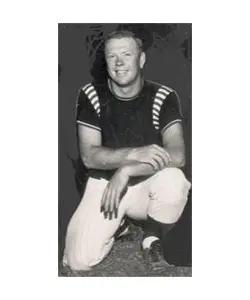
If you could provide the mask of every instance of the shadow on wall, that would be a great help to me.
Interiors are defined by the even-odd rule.
[[[170,25],[162,24],[119,24],[114,30],[128,30],[133,32],[142,39],[144,47],[144,52],[152,46],[160,48],[160,44],[167,43],[169,37],[171,37],[173,33],[177,26],[177,24],[168,24]],[[104,37],[103,26],[94,25],[90,26],[92,33],[91,35],[86,37],[86,46],[90,49],[89,54],[91,58],[95,52],[95,58],[91,70],[91,74],[95,81],[96,82],[100,83],[105,81],[107,77],[106,64],[104,56]],[[187,37],[183,42],[182,47],[183,53],[185,57],[191,61],[191,54],[189,50],[189,42]]]

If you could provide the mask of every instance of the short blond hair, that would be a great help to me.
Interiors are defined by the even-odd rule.
[[[119,30],[110,33],[105,41],[105,47],[107,43],[107,42],[112,39],[130,38],[131,38],[135,41],[139,51],[141,54],[143,51],[143,44],[142,40],[135,35],[132,31],[124,30]]]

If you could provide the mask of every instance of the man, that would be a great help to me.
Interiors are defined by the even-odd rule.
[[[142,253],[144,258],[150,265],[157,266],[167,265],[163,258],[161,243],[162,239],[178,220],[182,213],[185,206],[190,185],[181,170],[185,163],[185,149],[181,121],[182,117],[179,100],[176,92],[167,86],[147,81],[143,77],[142,71],[146,60],[146,56],[142,48],[142,41],[131,32],[125,31],[111,33],[105,44],[105,56],[109,78],[105,84],[88,84],[79,90],[77,106],[78,139],[81,158],[85,166],[89,171],[89,176],[83,197],[68,226],[63,262],[76,270],[88,270],[102,261],[108,254],[111,249],[120,226],[124,223],[124,218],[128,216],[137,220],[146,220],[146,225],[142,243]]]

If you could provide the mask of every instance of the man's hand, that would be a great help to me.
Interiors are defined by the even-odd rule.
[[[118,207],[121,199],[125,193],[129,179],[129,173],[127,172],[127,168],[120,167],[112,177],[109,182],[103,194],[101,203],[101,207],[100,211],[104,213],[105,220],[108,217],[110,221],[113,217],[116,218],[118,217]]]
[[[110,221],[113,217],[117,219],[118,213],[118,207],[121,199],[125,193],[127,185],[129,181],[130,176],[136,176],[147,175],[152,174],[165,168],[166,167],[170,166],[172,161],[167,151],[163,148],[157,145],[151,145],[138,148],[132,149],[128,156],[129,163],[119,168],[110,180],[103,194],[101,204],[101,212],[103,212],[105,218],[109,217]]]
[[[128,160],[135,161],[142,163],[150,164],[156,172],[170,165],[172,161],[171,158],[168,153],[165,149],[157,145],[151,145],[142,147],[138,148],[132,149],[128,156]]]

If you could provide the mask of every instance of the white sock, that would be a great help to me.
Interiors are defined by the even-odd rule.
[[[150,247],[153,241],[154,242],[155,240],[159,240],[159,238],[154,236],[148,236],[150,237],[146,237],[143,241],[142,244],[142,248],[145,249]]]

